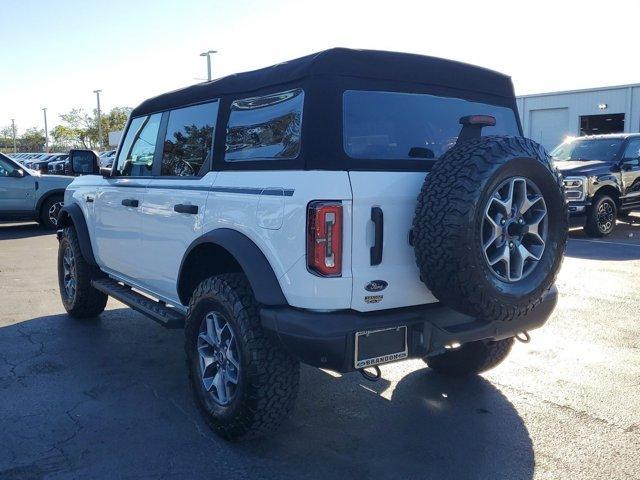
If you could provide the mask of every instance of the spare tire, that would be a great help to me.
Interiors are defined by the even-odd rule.
[[[436,162],[427,177],[419,195],[413,225],[415,254],[422,281],[440,301],[460,312],[489,321],[506,321],[527,313],[538,304],[554,282],[562,261],[567,241],[568,217],[561,180],[544,148],[532,140],[520,137],[487,136],[467,141],[453,147]]]

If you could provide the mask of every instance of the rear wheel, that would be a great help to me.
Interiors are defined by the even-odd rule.
[[[236,440],[262,436],[276,429],[292,410],[296,399],[299,377],[299,363],[288,354],[282,347],[267,336],[261,326],[256,301],[245,275],[234,273],[210,277],[198,286],[191,299],[185,327],[185,347],[191,385],[197,405],[210,426],[218,435],[230,440]]]
[[[591,237],[604,237],[610,235],[613,231],[615,227],[617,215],[617,207],[615,202],[609,195],[596,195],[592,204],[587,213],[587,217],[584,229],[586,234]]]
[[[465,344],[456,349],[449,350],[444,353],[424,358],[429,367],[438,372],[446,375],[455,376],[463,376],[481,373],[491,369],[498,365],[507,357],[510,352],[514,342],[513,338],[496,341],[478,341]]]
[[[64,199],[62,195],[53,195],[44,201],[40,210],[40,222],[43,227],[50,230],[55,230],[57,227],[58,214],[64,205]]]

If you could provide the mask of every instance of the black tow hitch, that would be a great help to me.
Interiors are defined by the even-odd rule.
[[[380,380],[381,376],[381,372],[380,368],[376,365],[374,366],[363,368],[358,370],[359,372],[363,377],[365,379],[371,382],[376,382]],[[373,369],[375,373],[370,373],[367,369]]]

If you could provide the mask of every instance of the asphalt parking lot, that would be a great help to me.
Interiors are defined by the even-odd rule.
[[[30,224],[0,224],[0,479],[135,478],[280,478],[525,479],[592,478],[639,479],[640,471],[640,225],[620,224],[613,238],[591,240],[573,231],[558,284],[562,300],[546,327],[533,333],[530,345],[517,344],[508,360],[495,370],[472,380],[449,380],[430,372],[420,360],[382,367],[383,381],[369,384],[356,373],[341,377],[303,367],[299,399],[293,416],[273,438],[232,445],[214,436],[199,417],[188,392],[181,331],[168,331],[113,300],[99,320],[79,323],[66,316],[59,300],[55,266],[57,247],[56,237]]]

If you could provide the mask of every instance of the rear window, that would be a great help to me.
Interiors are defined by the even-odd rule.
[[[343,113],[343,134],[344,150],[349,157],[356,159],[387,160],[414,160],[436,158],[440,156],[455,144],[461,128],[459,121],[461,117],[469,115],[490,115],[496,118],[496,126],[483,128],[482,135],[519,135],[518,125],[514,111],[509,108],[455,98],[421,94],[374,91],[359,91],[352,90],[344,92]]]

